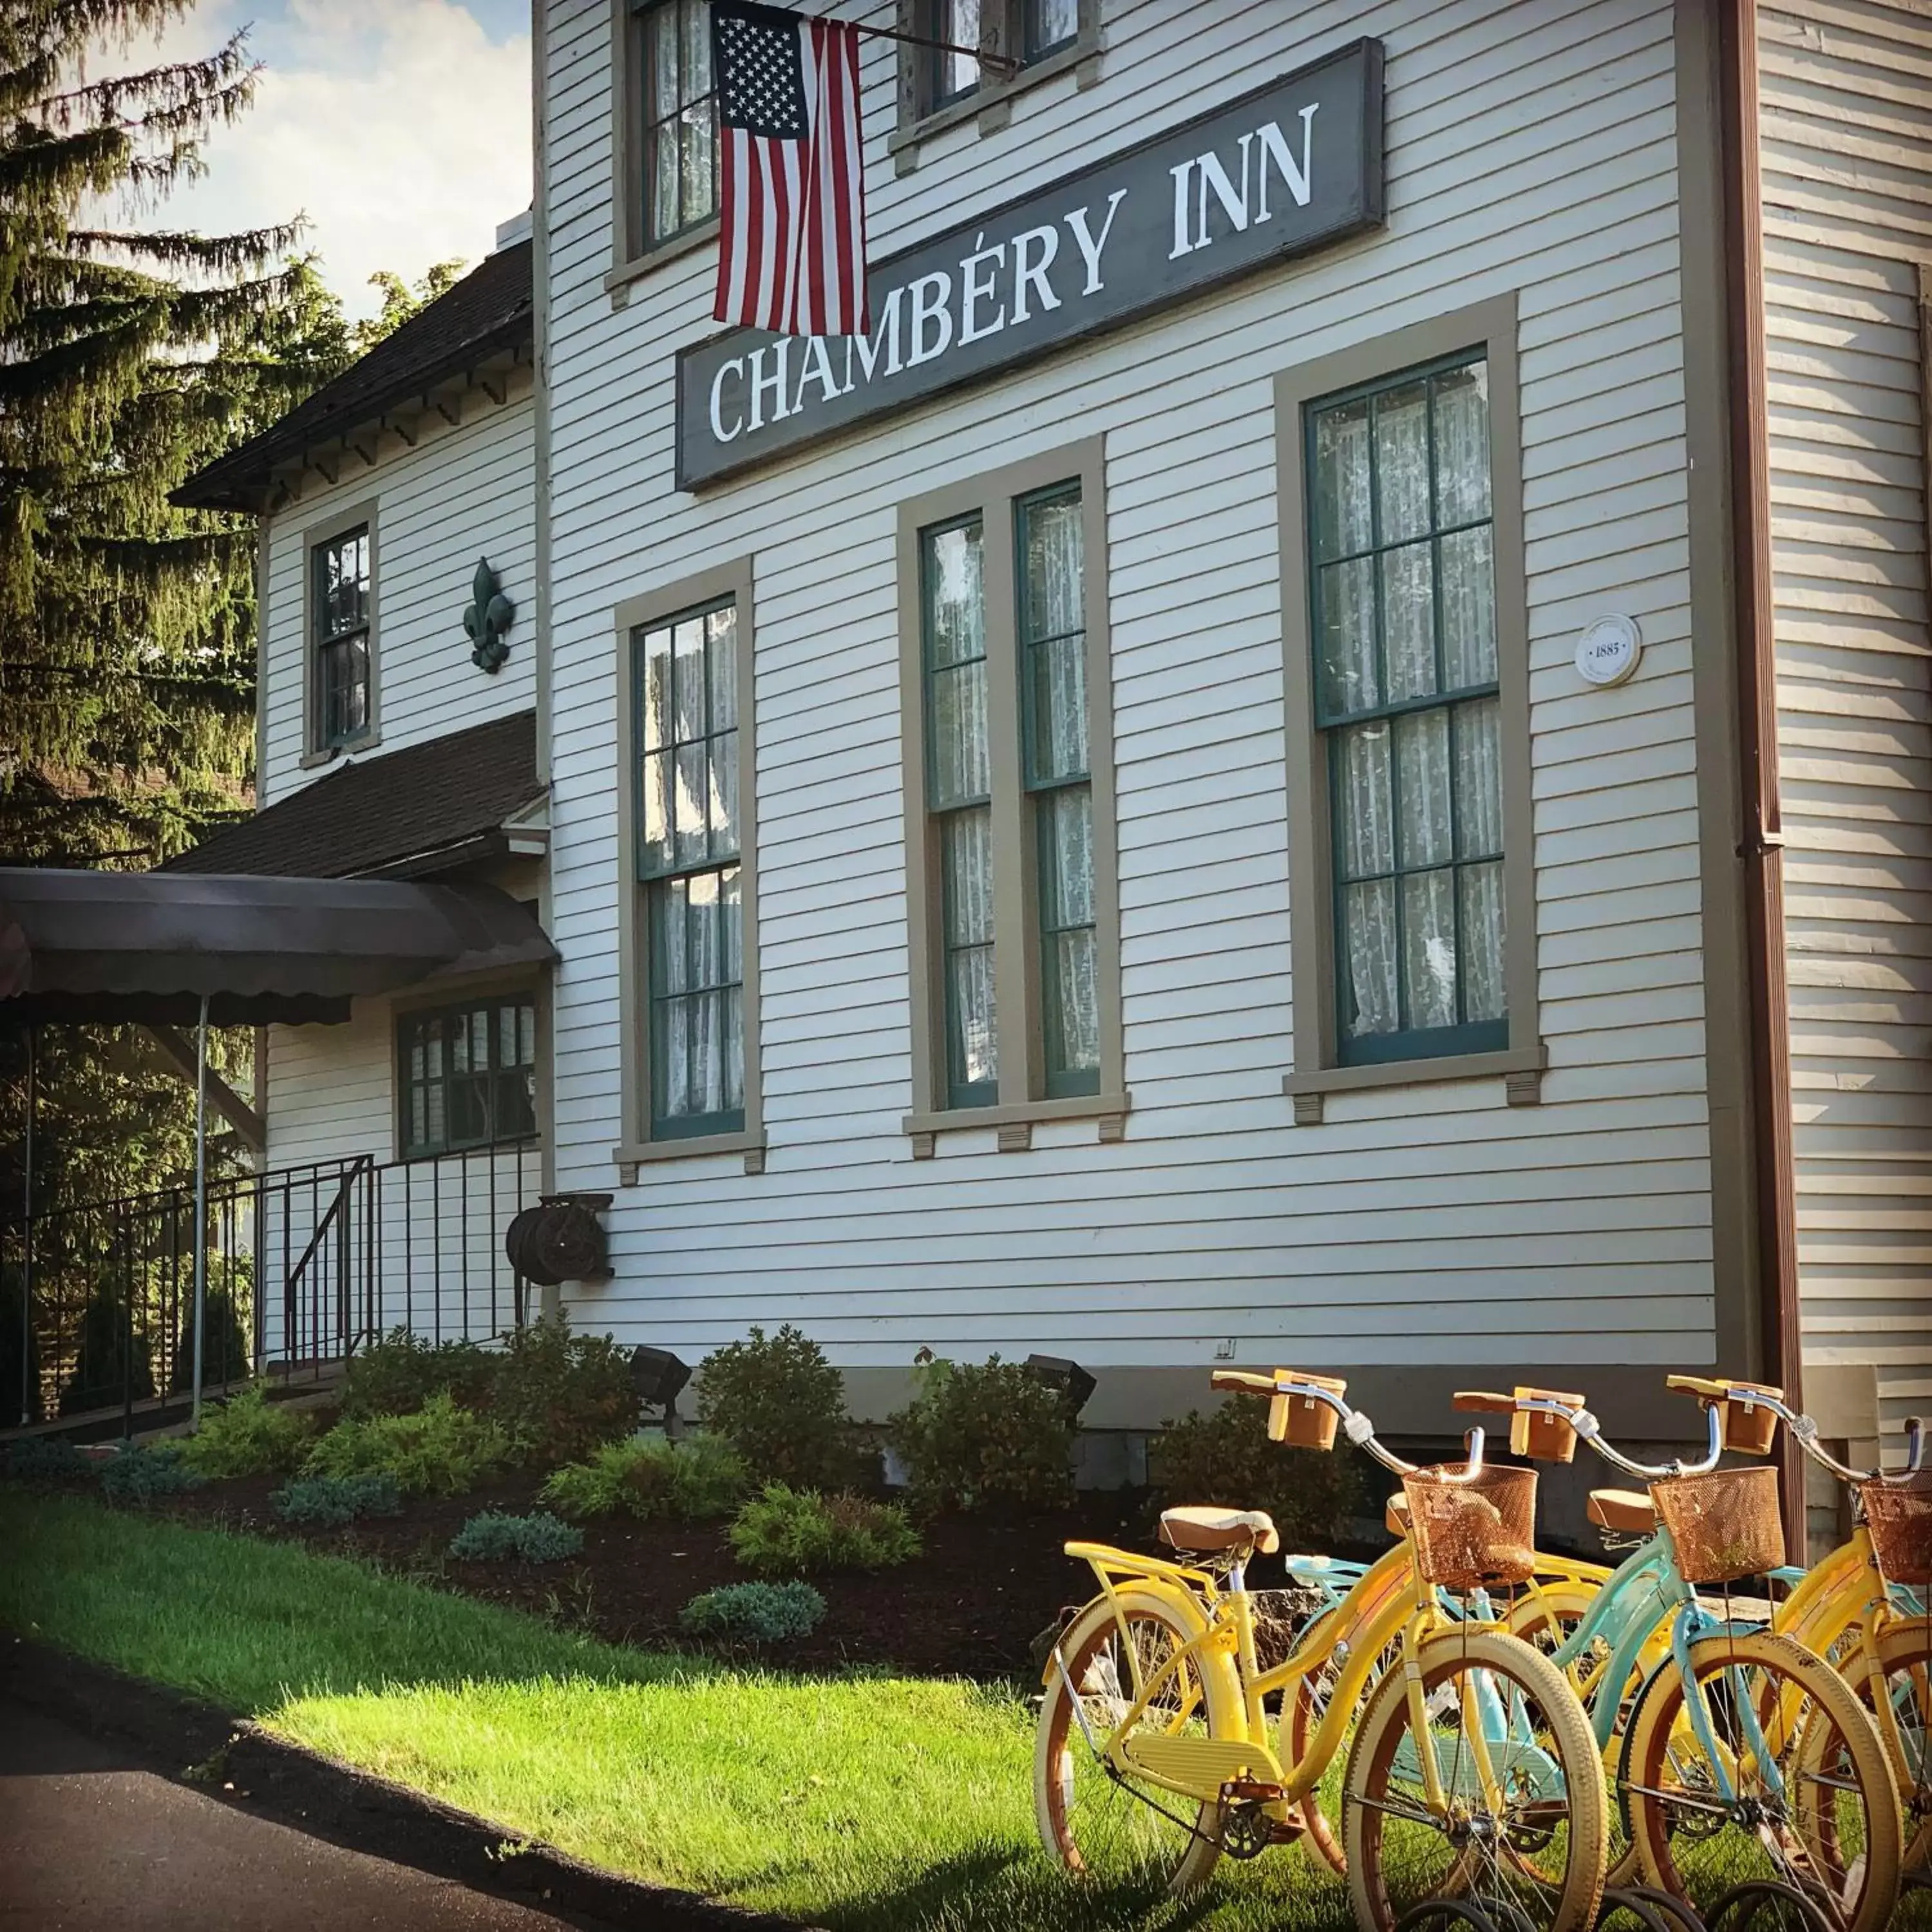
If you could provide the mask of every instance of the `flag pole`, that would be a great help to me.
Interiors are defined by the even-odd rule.
[[[966,56],[1004,78],[1011,79],[1021,70],[1022,63],[1010,56],[994,53],[982,48],[860,22],[852,22],[854,30],[860,34],[922,47]]]

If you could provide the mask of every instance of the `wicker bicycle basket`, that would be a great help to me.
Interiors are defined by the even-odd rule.
[[[1534,1544],[1537,1474],[1534,1470],[1486,1465],[1470,1483],[1459,1481],[1466,1466],[1457,1464],[1422,1469],[1402,1478],[1418,1567],[1424,1581],[1439,1587],[1463,1591],[1527,1582],[1536,1568]]]
[[[1932,1586],[1932,1473],[1918,1474],[1910,1484],[1890,1484],[1875,1480],[1858,1486],[1867,1527],[1879,1569],[1888,1583],[1924,1588]]]
[[[1664,1478],[1652,1483],[1649,1490],[1660,1517],[1671,1534],[1682,1574],[1694,1585],[1714,1585],[1743,1580],[1780,1568],[1786,1560],[1777,1468],[1762,1466]]]

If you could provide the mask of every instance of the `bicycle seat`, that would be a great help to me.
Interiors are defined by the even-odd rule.
[[[1654,1506],[1647,1493],[1606,1488],[1590,1492],[1587,1512],[1589,1520],[1599,1527],[1616,1532],[1648,1536],[1657,1528],[1658,1520]]]
[[[1247,1511],[1204,1505],[1178,1507],[1163,1510],[1160,1520],[1160,1537],[1176,1550],[1196,1553],[1216,1553],[1246,1547],[1265,1555],[1274,1553],[1280,1547],[1278,1533],[1269,1515],[1259,1510]]]

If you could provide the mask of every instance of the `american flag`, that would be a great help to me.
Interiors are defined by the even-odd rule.
[[[867,306],[857,30],[853,25],[739,0],[713,0],[712,17],[719,125],[722,138],[721,243],[715,319],[797,335],[863,334],[871,328]]]

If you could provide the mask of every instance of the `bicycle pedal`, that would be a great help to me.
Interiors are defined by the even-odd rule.
[[[1252,1804],[1267,1804],[1280,1802],[1284,1794],[1280,1784],[1249,1778],[1232,1780],[1224,1788],[1224,1797],[1227,1802]]]

